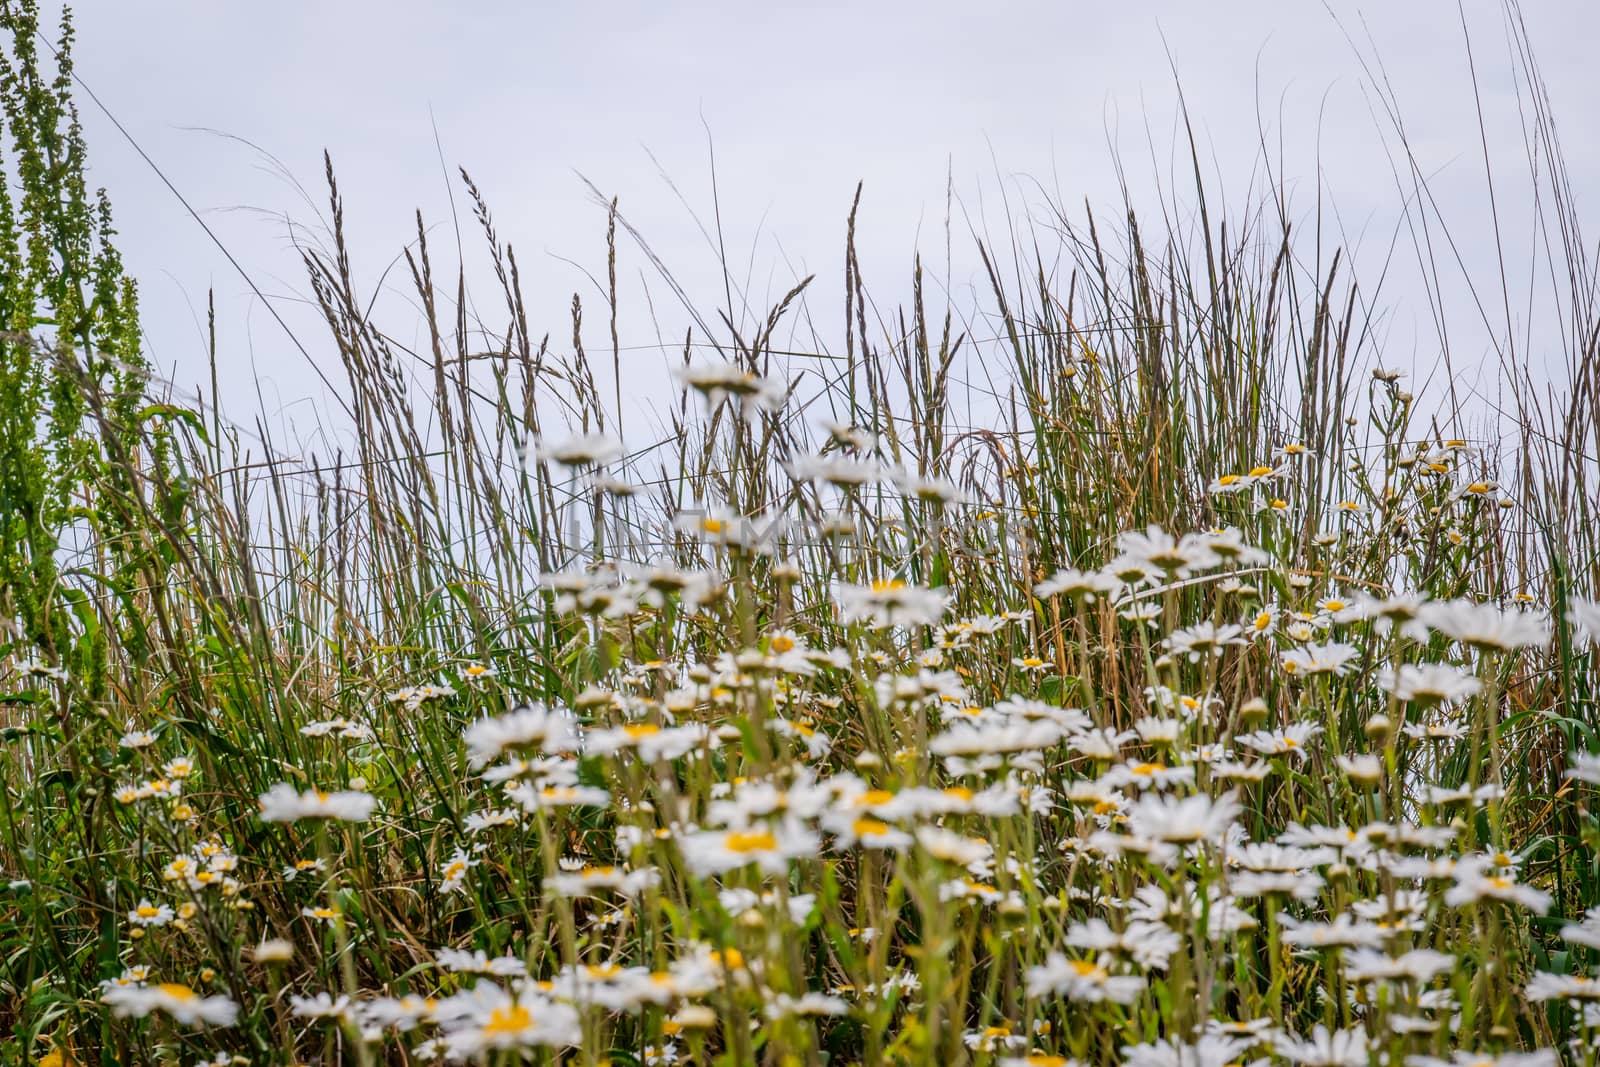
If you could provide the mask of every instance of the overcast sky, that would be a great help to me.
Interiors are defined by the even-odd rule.
[[[1072,202],[1114,207],[1112,144],[1137,171],[1152,169],[1147,130],[1167,167],[1179,75],[1205,151],[1236,190],[1252,177],[1262,121],[1284,144],[1289,181],[1303,191],[1323,180],[1349,238],[1374,255],[1386,250],[1401,206],[1361,62],[1320,0],[946,2],[750,3],[284,2],[249,4],[166,2],[79,4],[77,70],[276,303],[326,373],[338,374],[338,361],[302,302],[307,287],[289,239],[289,220],[314,225],[322,201],[321,150],[330,149],[341,180],[359,277],[372,287],[412,235],[417,207],[449,247],[450,173],[463,164],[486,192],[502,236],[517,245],[536,316],[556,338],[569,334],[565,308],[575,290],[600,303],[592,283],[567,258],[602,271],[604,219],[578,175],[616,196],[666,260],[693,282],[709,281],[710,251],[663,175],[670,177],[694,210],[710,215],[709,129],[731,258],[750,265],[758,304],[803,273],[819,273],[814,315],[836,328],[843,222],[856,181],[866,181],[860,239],[871,277],[898,285],[918,244],[941,259],[947,170],[967,215],[992,219],[1001,193],[1019,194],[1034,178]],[[127,264],[140,281],[151,357],[181,384],[204,378],[203,309],[208,286],[217,293],[225,401],[246,422],[259,406],[284,427],[315,423],[318,389],[311,369],[193,220],[92,103],[81,101],[95,182],[111,190]],[[1381,57],[1443,209],[1465,228],[1463,254],[1475,272],[1494,269],[1467,56],[1454,0],[1331,1],[1337,16]],[[1600,164],[1585,128],[1600,82],[1591,47],[1600,37],[1600,6],[1589,0],[1539,0],[1528,5],[1529,29],[1555,104],[1580,205],[1594,203]],[[1492,147],[1516,179],[1522,142],[1499,0],[1467,0]],[[1412,284],[1398,271],[1385,295],[1396,308],[1387,340],[1401,364],[1434,348]],[[623,309],[623,344],[655,340],[643,306]],[[626,382],[654,381],[664,357],[641,349]],[[1508,228],[1526,230],[1526,200],[1507,197]],[[317,199],[313,205],[260,154],[271,154]],[[406,330],[404,306],[388,309],[388,329]],[[645,264],[629,252],[623,276],[636,278]],[[664,315],[680,337],[684,317]]]

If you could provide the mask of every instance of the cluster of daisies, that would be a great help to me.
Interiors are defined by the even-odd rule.
[[[937,1059],[1001,1065],[1543,1067],[1600,1054],[1600,912],[1571,915],[1574,887],[1550,884],[1510,770],[1530,752],[1509,726],[1518,672],[1546,653],[1559,625],[1589,642],[1600,636],[1600,606],[1575,598],[1556,617],[1529,607],[1366,586],[1353,591],[1295,572],[1236,527],[1176,535],[1158,527],[1124,533],[1098,566],[1034,576],[1010,610],[954,616],[960,593],[898,578],[813,581],[779,556],[781,520],[713,508],[680,515],[675,528],[714,561],[702,567],[599,568],[550,576],[543,586],[570,642],[605,651],[577,681],[530,692],[522,671],[492,651],[353,714],[288,724],[307,759],[276,764],[241,826],[188,752],[162,752],[167,737],[130,727],[120,741],[136,774],[113,797],[156,872],[119,913],[123,968],[99,989],[104,1006],[213,1063],[250,1062],[247,1051],[485,1062],[523,1055],[576,1063],[926,1062]],[[957,487],[854,457],[848,428],[834,430],[837,451],[789,462],[789,476],[850,495],[875,484],[937,508],[967,503]],[[608,493],[617,443],[593,435],[528,450],[533,462],[564,464]],[[1600,757],[1578,751],[1561,760],[1541,818],[1557,806],[1585,827]],[[767,411],[782,401],[782,384],[726,369],[685,379],[714,400]],[[1212,483],[1217,496],[1266,492],[1303,451],[1291,447],[1262,467]],[[1449,445],[1411,460],[1442,477],[1454,469]],[[256,946],[222,960],[227,940]]]

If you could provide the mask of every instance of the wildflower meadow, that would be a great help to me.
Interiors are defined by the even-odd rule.
[[[164,382],[141,354],[137,290],[117,255],[110,198],[87,187],[69,44],[26,3],[5,13],[0,277],[0,1022],[6,1062],[68,1064],[976,1065],[980,1067],[1593,1067],[1600,1045],[1600,712],[1600,391],[1595,270],[1558,168],[1530,172],[1544,216],[1566,228],[1548,284],[1569,346],[1539,381],[1509,348],[1496,405],[1473,407],[1450,384],[1389,371],[1371,300],[1331,241],[1270,185],[1226,214],[1204,181],[1178,191],[1194,214],[1073,209],[969,242],[988,286],[974,311],[913,262],[900,297],[869,295],[855,240],[860,201],[840,211],[841,280],[798,279],[767,307],[630,306],[618,296],[618,265],[679,290],[616,200],[596,201],[605,301],[574,299],[570,322],[528,322],[516,257],[471,178],[462,175],[464,255],[495,280],[465,307],[466,268],[419,219],[398,263],[415,321],[379,321],[344,238],[345,199],[328,164],[325,243],[303,251],[347,434],[324,453]],[[619,315],[658,322],[659,426],[624,421]],[[228,359],[229,323],[211,317],[212,364]]]

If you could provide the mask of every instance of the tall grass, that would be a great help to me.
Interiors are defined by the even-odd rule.
[[[620,318],[617,264],[632,256],[684,292],[613,199],[607,204],[606,301],[544,331],[528,320],[517,260],[471,179],[461,177],[495,287],[467,300],[467,263],[441,263],[421,215],[404,254],[422,328],[375,322],[344,236],[344,200],[328,164],[328,244],[304,250],[308,284],[343,372],[351,449],[317,457],[141,375],[108,222],[36,152],[19,177],[35,199],[3,203],[6,290],[29,294],[8,318],[7,510],[5,681],[0,989],[12,1056],[77,1063],[414,1062],[438,1042],[500,1034],[551,1061],[777,1063],[1230,1062],[1267,1057],[1310,1063],[1546,1048],[1588,1064],[1595,1045],[1582,987],[1538,1000],[1535,973],[1589,974],[1594,950],[1558,934],[1600,901],[1588,783],[1563,778],[1570,752],[1595,751],[1594,653],[1581,606],[1596,593],[1595,474],[1600,374],[1592,274],[1541,89],[1528,122],[1569,366],[1546,392],[1507,345],[1505,433],[1487,441],[1467,409],[1412,396],[1381,368],[1370,294],[1275,182],[1227,215],[1195,159],[1191,214],[1046,210],[974,248],[990,285],[977,308],[939,301],[919,261],[893,314],[867,293],[853,207],[843,225],[843,304],[819,323],[817,284],[803,279],[750,327],[728,306],[687,314],[674,364],[730,367],[784,395],[771,407],[680,386],[658,406],[666,437],[623,436],[603,484],[548,449],[579,434],[621,434]],[[520,802],[465,757],[463,733],[527,703],[585,736],[580,753],[526,736],[520,780],[607,791],[587,807]],[[41,97],[30,19],[13,15],[3,97],[12,140],[75,128],[65,80]],[[1167,856],[1141,796],[1238,797],[1240,812]],[[1351,830],[1277,862],[1294,885],[1242,892],[1241,836],[1267,843],[1300,826]],[[1180,534],[1229,528],[1265,555],[1201,561],[1227,538],[1186,543],[1198,565],[1165,568],[1127,535],[1154,526]],[[1362,980],[1336,918],[1387,955],[1428,947],[1449,957],[1435,977]],[[1387,666],[1452,663],[1472,689],[1442,712],[1396,693]],[[509,957],[530,976],[527,1017],[493,998],[511,979],[450,969],[447,948]],[[265,820],[278,785],[335,792],[352,818]],[[730,831],[757,857],[797,834],[796,855],[707,874],[693,850]],[[604,865],[655,873],[630,896],[573,895],[560,876]],[[1550,635],[1497,643],[1462,630],[1467,599]],[[1447,605],[1424,627],[1389,627],[1370,605],[1407,592]],[[938,619],[877,628],[882,599],[941,589]],[[817,454],[880,468],[860,487],[795,469]],[[1188,656],[1183,627],[1244,622],[1238,640]],[[1067,568],[1101,575],[1097,598],[1039,588]],[[98,277],[96,315],[37,322]],[[655,731],[689,738],[682,752],[649,758],[632,746]],[[1345,1058],[1299,1042],[1319,1024],[1348,1034]],[[1113,758],[1083,741],[1088,725],[1127,733]],[[1322,673],[1295,658],[1344,646],[1349,661]],[[211,1025],[186,1025],[185,1005],[218,996]],[[647,726],[613,753],[597,739],[621,724]],[[1192,775],[1139,792],[1157,765]],[[971,750],[952,745],[968,719],[986,732]],[[1401,730],[1449,726],[1443,745]]]

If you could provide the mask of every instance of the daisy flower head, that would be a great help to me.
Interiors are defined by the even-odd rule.
[[[1205,1033],[1193,1044],[1178,1043],[1165,1039],[1146,1044],[1125,1046],[1121,1049],[1123,1067],[1230,1067],[1243,1062],[1242,1053],[1253,1043],[1246,1038],[1215,1033]]]
[[[781,380],[761,376],[734,363],[725,361],[713,361],[696,365],[686,365],[674,371],[681,384],[702,394],[710,407],[714,408],[726,401],[732,401],[738,411],[773,411],[781,407],[787,396],[788,389]]]
[[[679,839],[679,845],[687,867],[698,877],[717,875],[754,864],[766,873],[776,875],[786,872],[792,859],[816,857],[820,848],[820,837],[796,821],[787,821],[774,826],[753,826],[747,828],[690,832]]]
[[[498,759],[506,752],[556,754],[571,751],[577,747],[577,734],[571,716],[559,709],[551,709],[541,703],[519,707],[504,715],[481,718],[467,727],[463,734],[470,766],[478,770]]]
[[[585,433],[554,443],[535,443],[534,454],[540,462],[551,462],[571,468],[581,468],[605,465],[621,457],[623,453],[622,443],[606,433]]]
[[[1600,644],[1600,603],[1574,594],[1569,599],[1566,619],[1579,630],[1582,636],[1591,643]]]
[[[548,998],[533,985],[527,985],[517,992],[511,992],[491,982],[481,981],[470,989],[439,1001],[434,1010],[434,1018],[439,1023],[446,1056],[453,1059],[467,1059],[498,1051],[525,1050],[542,1047],[567,1047],[581,1044],[583,1036],[577,1009],[570,1004]]]
[[[892,474],[891,479],[896,488],[904,495],[932,505],[945,506],[968,504],[973,502],[971,494],[949,479],[930,476],[920,476],[908,471],[900,471]]]
[[[1245,645],[1247,641],[1242,626],[1235,624],[1217,624],[1207,621],[1175,631],[1163,640],[1163,647],[1174,656],[1186,656],[1190,662],[1198,662],[1203,658],[1222,657],[1228,647]]]
[[[945,591],[911,586],[898,579],[876,581],[869,585],[840,585],[837,590],[840,618],[845,622],[862,622],[875,629],[936,625],[946,610],[949,598]]]
[[[1235,793],[1229,792],[1215,799],[1202,794],[1182,798],[1170,797],[1163,794],[1145,794],[1128,811],[1129,830],[1136,836],[1176,845],[1195,844],[1204,841],[1220,843],[1243,810]]]
[[[102,1001],[112,1008],[113,1015],[123,1018],[142,1018],[157,1012],[165,1013],[180,1025],[230,1027],[237,1021],[239,1006],[225,995],[203,995],[183,984],[167,982],[147,985],[111,983],[103,988]]]
[[[1292,677],[1305,677],[1323,674],[1344,675],[1359,654],[1357,647],[1341,642],[1331,642],[1326,644],[1310,644],[1283,652],[1280,659],[1281,668]]]
[[[1170,579],[1186,578],[1219,565],[1222,560],[1204,535],[1188,533],[1181,538],[1175,538],[1159,526],[1151,525],[1144,532],[1132,531],[1121,534],[1118,539],[1119,558],[1125,567],[1129,563],[1166,576]]]
[[[1024,978],[1028,996],[1036,998],[1053,995],[1085,1003],[1101,1003],[1130,1004],[1139,997],[1147,982],[1140,975],[1116,975],[1111,972],[1109,958],[1093,959],[1070,959],[1060,952],[1050,952],[1044,964],[1028,968]]]
[[[1398,701],[1415,703],[1424,708],[1456,703],[1476,695],[1482,688],[1482,683],[1476,676],[1460,668],[1446,664],[1427,663],[1423,664],[1404,664],[1394,669],[1386,669],[1380,672],[1378,682],[1380,688],[1392,693]]]
[[[1550,642],[1551,629],[1548,617],[1538,612],[1501,608],[1493,604],[1459,600],[1437,601],[1426,603],[1419,611],[1419,620],[1430,628],[1478,651],[1514,651],[1529,647],[1542,648]]]
[[[883,467],[875,461],[844,457],[834,454],[801,457],[788,462],[785,467],[791,478],[798,482],[824,482],[840,489],[855,489],[876,483],[886,476]]]
[[[173,909],[167,904],[154,905],[147,899],[141,898],[138,905],[128,912],[128,922],[140,927],[164,927],[176,917]]]
[[[1275,1050],[1287,1060],[1302,1067],[1366,1067],[1369,1060],[1370,1041],[1364,1028],[1360,1027],[1330,1031],[1325,1025],[1318,1024],[1310,1035],[1304,1037],[1286,1036],[1275,1042]]]
[[[375,797],[365,791],[349,790],[329,792],[314,790],[301,793],[288,783],[278,783],[259,797],[260,812],[259,817],[263,822],[293,822],[305,819],[320,819],[359,823],[369,820],[378,805]]]
[[[157,739],[155,735],[147,731],[137,730],[128,730],[119,739],[119,746],[126,749],[135,750],[146,748],[154,744]]]
[[[1236,740],[1239,745],[1269,756],[1294,755],[1298,760],[1305,757],[1307,743],[1324,731],[1320,724],[1302,721],[1274,730],[1260,730],[1240,736]]]
[[[1507,1052],[1495,1053],[1455,1050],[1448,1059],[1422,1055],[1411,1055],[1406,1058],[1406,1067],[1556,1067],[1559,1061],[1556,1050],[1551,1047],[1525,1052]]]
[[[1057,570],[1050,578],[1034,586],[1034,594],[1042,600],[1057,596],[1063,596],[1071,600],[1093,603],[1101,596],[1114,600],[1123,589],[1123,583],[1113,575],[1098,571],[1084,571],[1073,568]]]
[[[1600,755],[1586,752],[1573,752],[1568,755],[1572,765],[1564,772],[1564,777],[1593,784],[1600,784]]]

